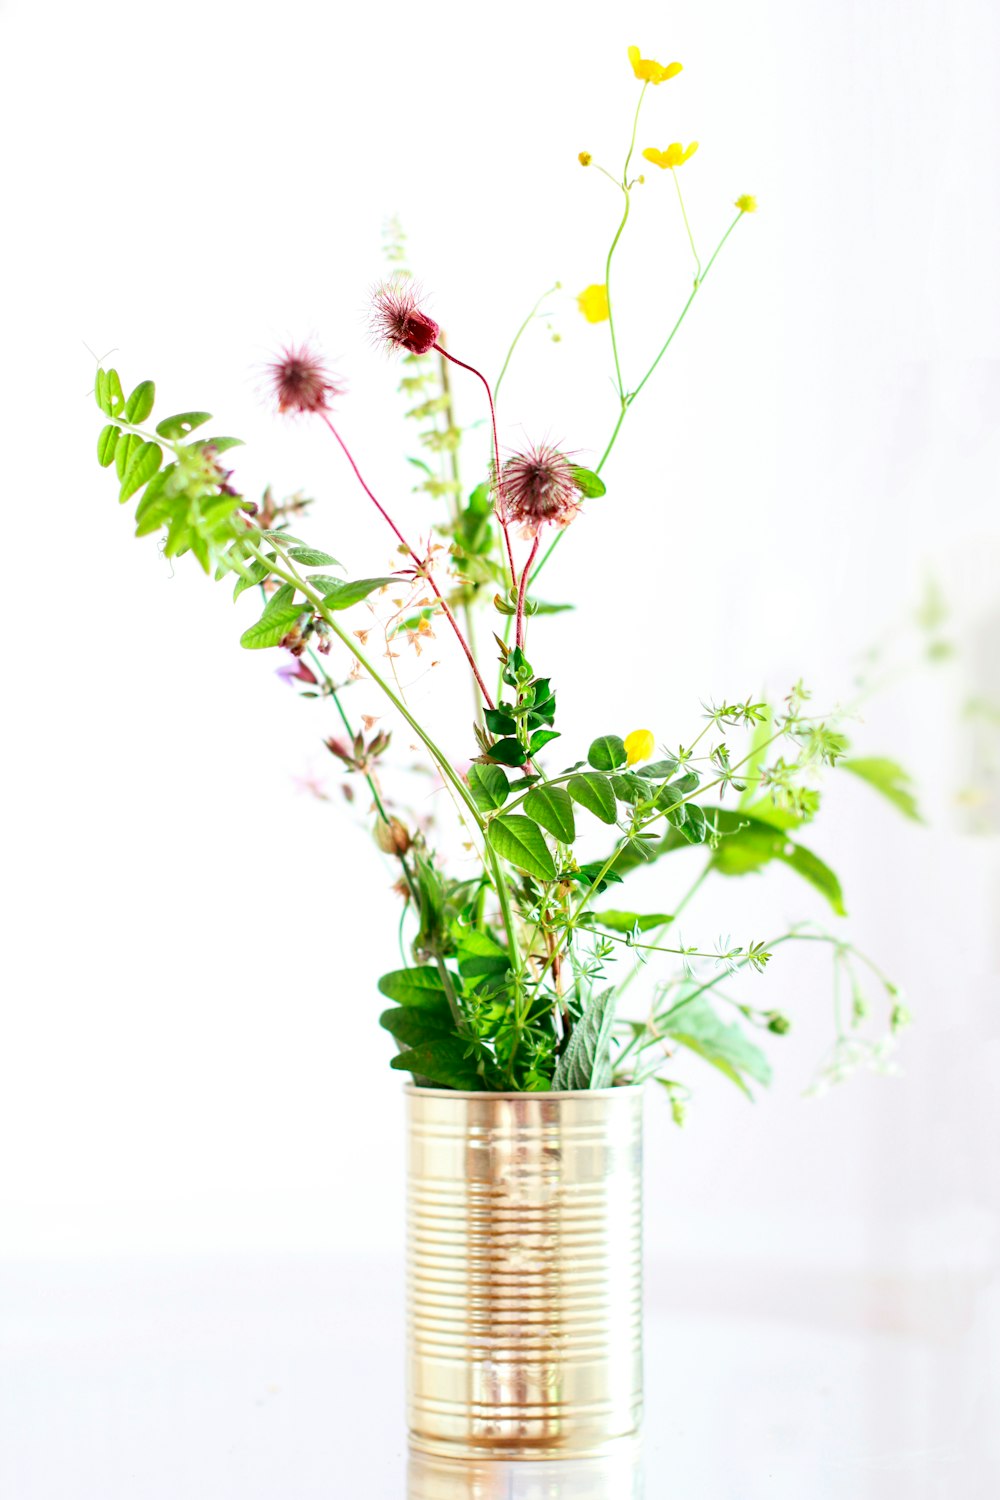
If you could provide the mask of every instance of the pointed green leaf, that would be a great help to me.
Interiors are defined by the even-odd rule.
[[[370,594],[385,586],[401,582],[398,578],[383,576],[339,583],[337,588],[326,594],[323,600],[324,607],[332,611],[343,610],[366,599]]]
[[[97,449],[99,464],[103,467],[107,467],[114,461],[115,453],[121,430],[113,424],[107,424],[101,431],[99,435]]]
[[[306,580],[314,590],[324,595],[337,590],[344,580],[338,579],[330,575],[318,574],[308,574]]]
[[[391,1059],[391,1068],[410,1072],[416,1077],[440,1087],[469,1091],[482,1090],[484,1086],[474,1057],[466,1057],[469,1047],[467,1042],[455,1037],[428,1041]]]
[[[379,1018],[380,1025],[392,1034],[403,1047],[412,1048],[431,1040],[454,1035],[455,1027],[447,1003],[443,1001],[442,1006],[433,1008],[395,1007],[383,1011]]]
[[[524,764],[528,758],[528,753],[516,738],[507,737],[497,741],[490,747],[488,754],[496,761],[506,766],[518,767]]]
[[[654,930],[669,924],[674,920],[672,915],[663,913],[640,914],[635,912],[613,909],[593,912],[594,919],[597,924],[612,931],[627,933],[637,930],[643,932]]]
[[[142,442],[130,457],[118,498],[122,504],[154,475],[162,462],[162,451],[158,444],[151,442]]]
[[[384,996],[400,1005],[434,1009],[439,1008],[442,1002],[447,1006],[447,997],[439,970],[435,967],[426,966],[392,971],[382,976],[378,982],[378,990]]]
[[[233,597],[235,601],[243,591],[252,586],[263,583],[270,573],[270,565],[263,561],[257,560],[247,564],[247,570],[249,577],[238,576],[234,589]]]
[[[556,871],[551,852],[539,827],[528,817],[513,813],[499,815],[487,824],[486,835],[495,852],[517,868],[528,874],[544,880],[556,878]]]
[[[924,822],[912,790],[912,779],[903,767],[893,760],[882,757],[855,757],[839,761],[840,766],[865,781],[897,807],[906,817],[918,822]]]
[[[625,765],[627,760],[627,754],[623,740],[617,735],[603,735],[594,740],[589,748],[587,758],[590,766],[599,771],[613,771]]]
[[[238,446],[244,446],[243,439],[227,436],[213,437],[199,440],[200,445],[213,448],[218,454]]]
[[[523,804],[525,813],[565,844],[574,841],[576,832],[572,798],[563,787],[550,785],[538,785],[529,792]]]
[[[142,382],[133,390],[128,399],[125,408],[125,420],[132,424],[140,425],[147,419],[153,408],[155,396],[155,383],[148,380]]]
[[[248,628],[241,636],[240,645],[247,649],[261,649],[277,646],[308,607],[300,604],[289,604],[278,610],[269,610],[253,625]]]
[[[158,423],[155,430],[159,436],[169,440],[176,440],[186,437],[197,428],[212,418],[209,412],[190,411],[165,418]]]
[[[656,1017],[657,1031],[662,1035],[669,1036],[714,1066],[738,1086],[748,1097],[752,1097],[745,1081],[744,1074],[765,1086],[771,1082],[772,1071],[766,1056],[748,1037],[740,1025],[724,1023],[704,996],[689,1000],[682,997],[673,1004],[668,1011]]]
[[[532,756],[547,744],[560,737],[560,732],[549,729],[538,729],[529,737],[529,751]]]
[[[573,481],[585,498],[598,498],[606,495],[606,486],[597,473],[581,466],[571,465]]]
[[[610,1050],[615,1011],[615,993],[612,988],[593,997],[575,1024],[568,1043],[558,1061],[552,1081],[553,1091],[587,1090],[607,1088],[612,1084],[613,1071]]]
[[[323,551],[306,546],[293,546],[288,549],[288,555],[291,559],[308,567],[342,566],[337,559]],[[335,588],[340,584],[340,580],[333,580]]]
[[[478,809],[482,812],[490,812],[503,806],[510,791],[508,779],[501,766],[475,763],[469,767],[468,778],[469,789]]]
[[[617,804],[614,791],[608,778],[595,771],[586,771],[571,777],[567,785],[570,796],[579,804],[607,824],[614,824],[617,817]]]
[[[143,441],[138,435],[123,432],[116,447],[114,457],[116,471],[119,481],[123,481],[126,472],[131,458]]]

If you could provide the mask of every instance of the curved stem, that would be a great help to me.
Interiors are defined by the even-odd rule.
[[[630,209],[630,189],[628,181],[628,170],[635,147],[639,115],[648,85],[645,81],[640,93],[634,118],[631,139],[623,170],[620,186],[625,198],[625,205],[623,215],[608,252],[606,263],[605,290],[608,307],[608,317],[618,392],[622,402],[626,400],[615,331],[611,287],[611,275],[612,259],[628,220]]]
[[[327,413],[322,412],[322,419],[340,446],[361,486],[396,536],[401,546],[417,565],[418,575],[425,580],[435,595],[459,642],[485,701],[491,709],[494,704],[470,648],[453,613],[429,570],[429,563],[418,562],[417,555],[364,479],[349,449]]]
[[[689,242],[696,265],[696,273],[695,280],[696,284],[700,281],[702,272],[700,258],[697,251],[682,194],[679,180],[675,168],[671,168],[671,174],[674,180],[683,219]]]
[[[536,534],[531,550],[522,570],[517,600],[516,626],[515,639],[517,647],[523,647],[524,627],[524,611],[527,586],[530,570],[538,551],[540,541],[540,537]]]
[[[492,392],[494,402],[498,400],[501,384],[520,339],[537,314],[538,308],[545,299],[558,289],[560,284],[557,282],[539,297],[531,310],[518,329],[508,350]]]
[[[518,581],[511,545],[508,524],[504,513],[504,501],[494,397],[488,379],[475,367],[457,358],[444,348],[440,343],[436,343],[433,348],[447,360],[475,375],[482,383],[486,392],[490,408],[494,461],[494,470],[498,501],[496,512],[504,538],[512,586],[516,590]]]

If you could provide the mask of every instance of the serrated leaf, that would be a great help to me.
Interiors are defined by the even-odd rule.
[[[838,765],[865,781],[894,805],[907,817],[918,822],[923,822],[912,788],[912,779],[903,767],[893,760],[882,757],[853,757],[840,760]]]
[[[290,604],[276,610],[268,609],[260,619],[243,633],[240,639],[240,645],[247,649],[262,649],[277,646],[308,607],[300,604]]]
[[[293,546],[288,548],[288,555],[291,559],[308,567],[343,566],[337,559],[321,550],[305,546]],[[339,586],[340,580],[334,580],[334,587]]]
[[[437,1086],[465,1091],[481,1091],[484,1086],[474,1057],[466,1057],[468,1044],[458,1038],[443,1038],[426,1042],[391,1059],[392,1068],[410,1073]]]
[[[495,852],[517,868],[539,879],[549,880],[556,877],[555,864],[543,834],[536,823],[526,816],[513,813],[499,815],[487,824],[486,835]]]
[[[403,1006],[414,1006],[422,1008],[439,1008],[442,1002],[447,1006],[447,997],[439,970],[435,967],[427,966],[390,971],[378,980],[378,990],[384,996]]]
[[[125,420],[134,425],[139,425],[147,419],[153,408],[155,396],[155,383],[148,380],[137,385],[128,398],[124,411]]]
[[[167,417],[158,423],[155,430],[158,435],[168,440],[177,440],[185,437],[212,418],[209,412],[191,411]]]
[[[388,576],[341,582],[337,588],[326,594],[323,600],[324,607],[332,611],[343,610],[366,599],[370,594],[383,587],[395,583],[399,583],[400,579]]]
[[[503,806],[510,791],[510,787],[507,776],[500,766],[476,763],[470,766],[468,774],[469,789],[478,809],[482,812],[490,812]]]
[[[617,816],[617,803],[613,789],[609,780],[606,776],[596,771],[585,771],[571,777],[567,785],[568,791],[573,800],[607,824],[615,824]]]
[[[107,424],[101,431],[98,438],[97,451],[99,464],[103,467],[108,467],[114,460],[121,430],[113,424]]]
[[[664,913],[640,914],[635,912],[613,909],[593,912],[594,921],[599,925],[612,931],[627,933],[637,930],[641,932],[651,931],[669,924],[674,920],[672,915]]]
[[[704,996],[688,1000],[682,997],[666,1012],[655,1017],[658,1034],[669,1036],[710,1063],[737,1085],[747,1096],[752,1097],[743,1074],[766,1086],[770,1083],[772,1072],[766,1056],[748,1037],[740,1025],[724,1023]]]
[[[540,785],[533,788],[526,797],[523,806],[526,814],[564,843],[571,843],[576,836],[573,802],[568,792],[560,786]]]
[[[606,495],[606,486],[597,473],[581,466],[571,465],[573,481],[582,494],[587,498],[598,498]]]
[[[142,442],[130,456],[120,490],[119,500],[122,504],[154,475],[162,462],[162,451],[158,444],[151,442]]]
[[[594,740],[588,750],[587,760],[591,767],[599,771],[614,771],[626,764],[627,754],[624,742],[618,735],[603,735]]]
[[[615,991],[608,989],[594,996],[575,1024],[568,1043],[558,1061],[552,1081],[553,1091],[587,1090],[607,1088],[611,1085],[613,1072],[610,1052],[615,1010]]]

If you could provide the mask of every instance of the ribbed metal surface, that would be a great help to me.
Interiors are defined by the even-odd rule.
[[[408,1309],[408,1406],[411,1441],[421,1451],[447,1456],[548,1457],[598,1455],[639,1429],[642,1395],[641,1324],[641,1199],[642,1089],[629,1088],[566,1094],[473,1094],[412,1088],[408,1090],[409,1128]]]
[[[534,1462],[522,1459],[507,1461],[493,1457],[470,1459],[447,1459],[411,1451],[408,1468],[406,1500],[642,1500],[644,1489],[637,1446],[627,1443],[617,1445],[613,1456]]]

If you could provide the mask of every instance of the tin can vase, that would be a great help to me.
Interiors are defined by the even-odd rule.
[[[583,1458],[607,1454],[638,1433],[642,1407],[642,1088],[631,1087],[564,1093],[471,1093],[408,1087],[408,1417],[411,1444],[417,1451],[448,1458]]]

